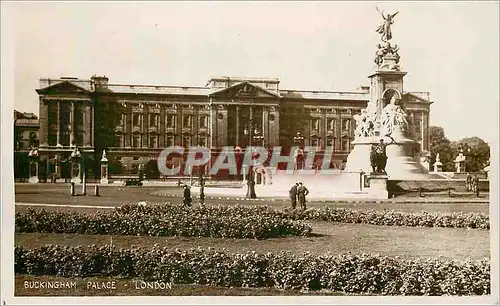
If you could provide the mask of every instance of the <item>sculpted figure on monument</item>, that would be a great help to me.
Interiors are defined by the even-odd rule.
[[[379,44],[377,44],[377,48],[376,55],[374,62],[379,66],[381,65],[383,61],[383,57],[384,57],[386,53],[384,48]]]
[[[396,95],[393,95],[389,103],[383,110],[380,118],[382,126],[382,135],[391,135],[395,128],[398,128],[405,132],[408,124],[407,119],[406,120],[407,115],[400,106],[397,101]]]
[[[376,114],[369,112],[372,111],[368,108],[362,110],[360,115],[354,115],[353,118],[355,119],[356,123],[355,136],[358,137],[369,137],[374,135],[375,131],[375,126]]]
[[[381,15],[384,20],[384,22],[378,27],[376,31],[377,33],[381,34],[381,40],[385,42],[391,39],[392,39],[391,25],[394,23],[394,17],[400,12],[397,12],[391,15],[392,14],[384,14],[384,12],[381,12],[377,7],[377,9]]]

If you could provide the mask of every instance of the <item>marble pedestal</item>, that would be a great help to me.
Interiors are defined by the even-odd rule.
[[[374,199],[388,199],[387,183],[389,176],[381,174],[368,174],[370,175],[365,175],[364,180],[365,178],[364,186],[363,190],[367,193],[368,197]]]
[[[412,180],[427,177],[428,171],[415,159],[413,155],[418,143],[404,136],[401,130],[395,130],[391,135],[397,144],[387,145],[386,150],[387,158],[386,170],[387,174],[391,180]],[[366,173],[370,173],[373,171],[370,162],[370,154],[371,146],[379,144],[381,137],[377,136],[371,137],[361,137],[356,139],[352,142],[354,147],[348,156],[345,171],[352,172],[361,170]],[[385,144],[391,143],[391,138],[387,137],[383,137]]]

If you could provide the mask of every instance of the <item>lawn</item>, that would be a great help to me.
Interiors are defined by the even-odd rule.
[[[142,201],[146,201],[152,203],[162,203],[166,202],[177,203],[181,202],[180,196],[183,191],[177,187],[129,187],[105,186],[100,188],[100,197],[95,197],[91,188],[87,189],[87,196],[69,196],[69,185],[40,184],[17,184],[16,188],[15,201],[25,203],[35,203],[52,204],[71,205],[100,206],[120,206],[124,204],[135,203]],[[489,203],[448,203],[449,199],[443,198],[442,203],[375,203],[371,202],[359,203],[328,203],[312,201],[307,202],[309,207],[322,207],[326,205],[334,207],[340,207],[360,209],[370,209],[381,210],[386,209],[404,212],[420,212],[424,211],[433,212],[476,212],[489,213]],[[288,202],[281,199],[274,201],[252,201],[229,199],[217,199],[207,198],[206,203],[211,204],[233,205],[238,203],[244,205],[267,205],[279,208],[289,206]],[[167,191],[178,196],[161,196],[152,194],[159,191]],[[16,206],[16,212],[20,212],[26,209],[21,206]],[[88,209],[78,208],[80,210],[88,211]],[[197,200],[193,201],[196,205]]]
[[[293,237],[266,239],[265,240],[247,239],[200,238],[182,237],[121,236],[99,235],[24,233],[15,233],[15,244],[27,247],[37,247],[47,244],[72,245],[103,245],[112,243],[118,248],[126,248],[132,245],[145,247],[149,247],[157,244],[171,248],[187,249],[200,246],[206,248],[210,247],[235,253],[250,251],[255,251],[259,253],[276,252],[283,250],[289,250],[299,254],[308,251],[319,256],[328,252],[337,253],[343,253],[350,252],[354,254],[369,253],[376,253],[393,257],[397,256],[408,259],[415,258],[435,258],[441,256],[448,258],[461,260],[470,259],[481,259],[490,256],[489,239],[490,231],[471,229],[381,226],[361,224],[346,224],[327,222],[310,222],[317,237]]]

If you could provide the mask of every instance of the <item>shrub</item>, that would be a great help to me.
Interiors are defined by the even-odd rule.
[[[483,213],[443,212],[423,212],[419,213],[403,212],[398,212],[390,210],[377,211],[375,210],[357,210],[342,208],[335,208],[326,206],[322,208],[312,208],[304,211],[287,209],[283,210],[283,216],[296,220],[313,220],[330,221],[346,223],[360,223],[377,225],[398,226],[409,226],[414,227],[418,226],[433,227],[470,228],[481,229],[490,229],[490,223],[489,215]]]
[[[255,238],[259,239],[291,235],[306,236],[312,232],[311,226],[277,214],[258,214],[254,208],[253,212],[237,206],[231,207],[204,207],[189,209],[179,206],[164,204],[166,205],[151,206],[127,205],[110,212],[85,213],[81,212],[61,211],[29,210],[24,213],[16,213],[16,232],[63,233],[129,235],[209,237],[222,238]]]
[[[319,290],[324,289],[350,293],[362,293],[392,295],[490,295],[490,260],[458,262],[441,258],[429,260],[403,260],[375,255],[355,255],[347,254],[336,256],[329,254],[314,257],[310,254],[294,255],[288,252],[260,254],[253,252],[234,254],[201,248],[184,251],[161,248],[156,245],[151,249],[137,248],[115,250],[108,246],[92,246],[87,249],[78,246],[70,247],[50,246],[27,250],[18,245],[15,249],[15,274],[56,275],[68,277],[85,277],[90,275],[115,276],[165,281],[181,284],[195,284],[232,287],[271,287],[285,289]]]

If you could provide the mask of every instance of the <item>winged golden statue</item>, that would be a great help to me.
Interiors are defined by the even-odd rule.
[[[384,22],[377,28],[376,32],[382,35],[380,39],[384,42],[386,42],[392,38],[391,26],[394,22],[394,17],[400,12],[398,11],[393,14],[384,14],[384,12],[379,10],[377,6],[377,10],[381,15],[384,20]]]

